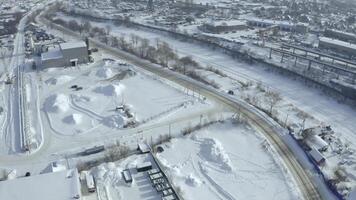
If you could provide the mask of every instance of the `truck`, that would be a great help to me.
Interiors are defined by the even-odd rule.
[[[92,175],[88,172],[87,172],[85,177],[86,179],[86,181],[88,192],[92,193],[96,191],[95,183],[93,175]]]

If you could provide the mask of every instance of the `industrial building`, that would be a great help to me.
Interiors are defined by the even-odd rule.
[[[349,56],[350,58],[355,57],[356,57],[356,44],[351,44],[353,43],[345,42],[340,40],[324,37],[320,37],[319,40],[319,48],[321,49],[325,49],[332,50],[336,52],[345,54]]]
[[[77,169],[72,169],[68,170],[64,170],[52,173],[48,173],[9,180],[0,182],[0,200],[9,200],[13,199],[22,200],[28,199],[45,200],[81,199],[81,186],[79,181],[79,177]]]
[[[295,32],[299,33],[304,34],[308,32],[308,27],[306,24],[302,23],[291,23],[287,21],[279,21],[264,19],[247,19],[247,24],[250,26],[255,26],[263,28],[271,27],[272,26],[276,26],[282,31]]]
[[[248,28],[245,21],[236,21],[238,22],[230,23],[211,24],[204,24],[200,26],[198,26],[198,29],[204,32],[216,34],[220,34],[221,33],[238,31],[245,30]]]
[[[87,44],[83,41],[79,41],[81,42],[73,42],[63,43],[59,44],[59,46],[46,52],[41,54],[41,64],[42,68],[61,67],[76,66],[79,64],[83,63],[87,63],[89,60],[88,49]]]
[[[340,31],[332,29],[326,29],[324,32],[324,34],[326,37],[338,39],[343,41],[348,42],[356,43],[356,35],[351,33]]]

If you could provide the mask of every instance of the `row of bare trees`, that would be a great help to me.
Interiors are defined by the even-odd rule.
[[[79,22],[75,20],[66,21],[58,18],[52,20],[53,23],[66,27],[69,29],[99,40],[107,45],[130,53],[154,63],[189,76],[194,79],[209,85],[215,88],[219,88],[219,85],[203,76],[195,70],[199,69],[203,69],[192,57],[188,56],[180,57],[178,54],[168,43],[157,38],[153,44],[147,39],[134,34],[125,35],[127,34],[122,34],[119,36],[115,36],[111,34],[113,28],[109,25],[105,26],[105,28],[92,25],[89,21],[84,20]],[[216,71],[209,67],[210,71]]]

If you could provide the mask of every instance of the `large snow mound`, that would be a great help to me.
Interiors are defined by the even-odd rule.
[[[46,99],[44,105],[44,109],[48,112],[53,112],[55,113],[64,112],[68,111],[70,107],[69,102],[68,96],[67,96],[63,94],[54,94],[56,95],[52,95]]]
[[[74,79],[73,78],[72,76],[65,75],[61,75],[63,76],[60,76],[56,78],[51,78],[45,81],[46,84],[49,85],[58,85],[66,83]]]
[[[109,78],[113,76],[113,72],[112,71],[110,68],[101,68],[97,70],[96,75],[97,77],[104,78]]]
[[[120,84],[119,85],[115,84],[111,84],[104,86],[100,86],[94,89],[94,92],[104,94],[106,96],[120,96],[122,93],[124,89],[124,85]]]
[[[201,180],[197,178],[197,177],[192,174],[188,175],[186,178],[186,182],[185,180],[186,184],[187,184],[193,187],[197,187],[201,185],[202,184]]]
[[[64,118],[63,121],[64,122],[68,124],[78,125],[79,124],[82,122],[83,116],[80,114],[75,113],[73,114],[72,114]]]
[[[209,161],[213,162],[219,165],[224,169],[228,171],[232,171],[233,170],[233,166],[231,161],[228,155],[225,151],[222,145],[218,140],[210,138],[205,138],[204,137],[203,142],[201,145],[201,149],[200,153]]]

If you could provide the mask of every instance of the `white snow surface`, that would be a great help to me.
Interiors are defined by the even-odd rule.
[[[51,78],[45,81],[46,84],[51,85],[55,85],[59,84],[57,85],[63,84],[72,80],[74,78],[68,75],[63,75],[61,76],[60,76],[56,78]]]
[[[230,122],[226,122],[222,124],[216,124],[198,131],[187,137],[174,139],[169,143],[163,144],[164,151],[157,156],[172,178],[175,185],[181,189],[184,198],[189,200],[202,199],[250,199],[254,200],[263,199],[298,199],[298,192],[288,183],[289,179],[284,176],[284,173],[267,149],[265,139],[260,136],[258,132],[245,125],[237,125]]]
[[[124,90],[124,86],[121,84],[107,84],[109,85],[99,86],[93,90],[96,91],[94,92],[100,93],[106,96],[119,96],[121,95],[123,90]]]

